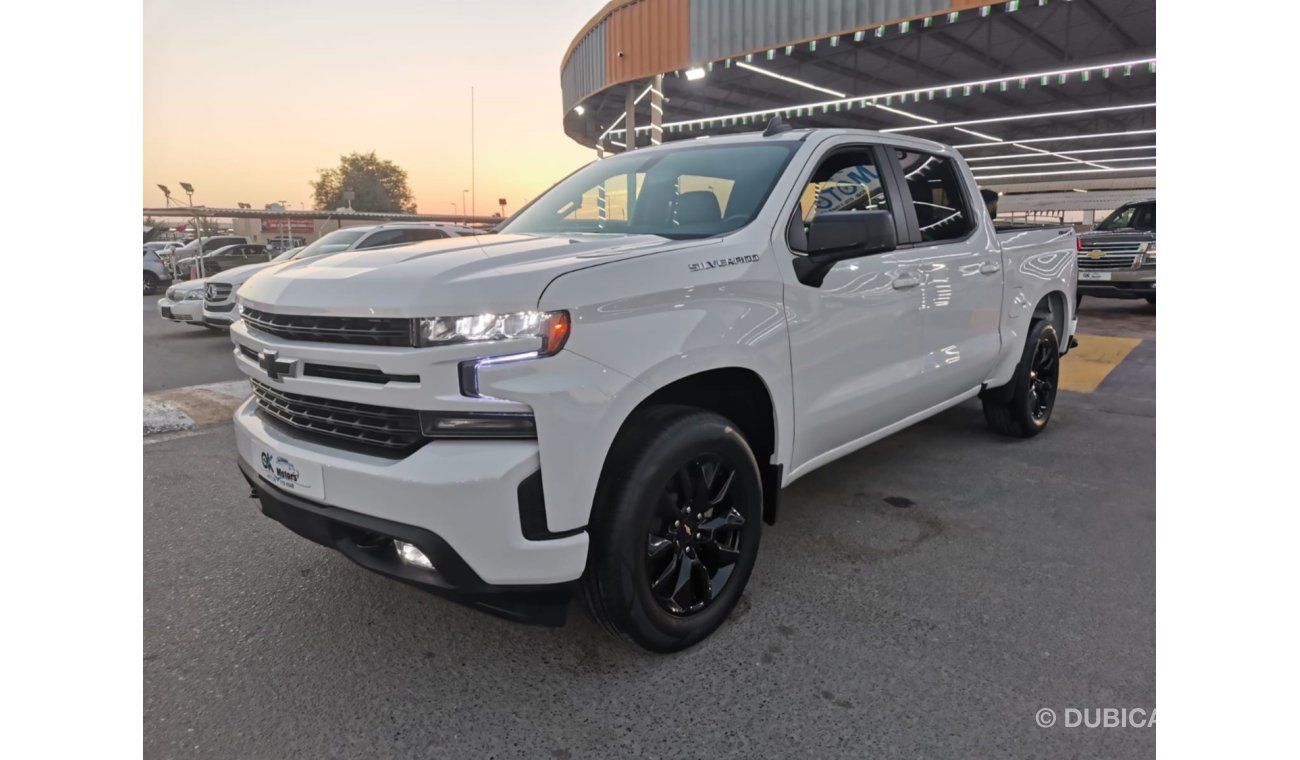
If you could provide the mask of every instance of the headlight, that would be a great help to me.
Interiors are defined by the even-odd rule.
[[[1151,242],[1144,245],[1143,253],[1146,261],[1149,262],[1154,262],[1156,258],[1156,254],[1157,250],[1156,246],[1156,242]]]
[[[204,296],[204,290],[201,288],[190,290],[184,294],[184,300],[203,300]]]
[[[487,313],[469,316],[429,318],[418,320],[418,336],[420,346],[435,346],[469,342],[483,342],[527,338],[538,338],[543,341],[539,354],[545,356],[554,354],[562,348],[570,333],[570,319],[567,311],[540,312],[536,310],[502,314]]]
[[[170,300],[174,301],[178,300],[177,295],[176,288],[168,288],[165,293],[165,297]]]

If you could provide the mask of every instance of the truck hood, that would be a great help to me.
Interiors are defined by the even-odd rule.
[[[452,238],[396,247],[339,253],[324,257],[291,262],[254,275],[239,291],[240,302],[251,307],[277,313],[352,316],[415,317],[448,316],[535,308],[545,287],[558,275],[601,264],[672,250],[716,244],[718,239],[673,240],[653,235],[545,235],[501,234]]]
[[[1145,232],[1134,230],[1118,230],[1116,231],[1091,231],[1079,235],[1085,249],[1090,243],[1111,242],[1117,243],[1132,242],[1151,242],[1156,240],[1155,232]]]

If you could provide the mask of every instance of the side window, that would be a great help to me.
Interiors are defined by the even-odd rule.
[[[922,242],[932,242],[964,238],[973,228],[974,216],[964,195],[961,180],[952,161],[942,157],[899,149],[897,153],[915,211]]]
[[[358,250],[398,244],[402,242],[405,231],[400,229],[385,230],[374,233],[357,246]]]
[[[810,178],[800,198],[800,206],[804,224],[810,223],[817,214],[838,211],[861,210],[890,210],[881,180],[880,173],[870,149],[859,148],[849,150],[837,151],[825,159]]]
[[[448,236],[444,231],[437,229],[410,229],[405,232],[402,242],[414,242],[444,238]]]
[[[791,216],[787,230],[788,242],[792,251],[807,251],[807,228],[818,214],[840,211],[869,210],[892,210],[873,151],[865,146],[836,150],[822,160],[803,188],[797,209]]]

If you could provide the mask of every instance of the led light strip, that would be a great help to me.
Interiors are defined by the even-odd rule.
[[[1067,156],[1108,152],[1115,152],[1139,150],[1156,150],[1156,145],[1147,146],[1126,146],[1078,150],[1059,151],[1052,155]],[[967,163],[971,163],[987,161],[1024,158],[1031,157],[1023,154],[1006,154],[994,156],[985,156],[966,159]]]
[[[1025,144],[1071,140],[1092,139],[1110,137],[1149,134],[1155,134],[1155,129],[1137,130],[1122,132],[1099,133],[1025,139],[1015,140],[1014,144]],[[990,147],[997,145],[1010,145],[1013,141],[1003,141],[999,143],[980,143],[956,145],[950,146],[957,149],[969,148]]]
[[[959,89],[972,89],[1024,80],[1060,78],[1083,72],[1106,71],[1116,68],[1122,68],[1155,63],[1157,59],[1153,57],[1086,66],[1043,71],[992,78],[842,98],[834,100],[800,104],[665,123],[663,128],[676,128],[737,120],[781,114],[804,109],[829,108],[847,105],[861,101],[865,107],[871,101],[915,96]],[[639,131],[648,130],[648,126],[635,128]],[[626,130],[615,130],[611,127],[606,133]]]
[[[626,118],[626,110],[596,139],[598,143],[613,132],[618,125]],[[654,91],[662,97],[662,93],[654,90],[654,85],[650,84],[634,101],[634,105],[640,103],[650,92]],[[641,131],[644,129],[649,129],[649,127],[638,127],[635,131]],[[616,130],[620,133],[625,133],[625,130]],[[625,147],[625,144],[619,143],[615,144]]]
[[[1074,161],[1052,162],[1047,162],[1027,164],[1015,164],[991,166],[983,166],[971,167],[973,172],[1012,169],[1045,167],[1050,166],[1073,165],[1080,163],[1076,160]],[[1141,157],[1136,157],[1105,159],[1104,160],[1110,163],[1115,163],[1141,161],[1151,161],[1154,157],[1146,156]]]
[[[751,71],[785,82],[841,98],[848,97],[845,93],[818,86],[807,82],[766,70],[741,61],[737,61],[735,66]]]
[[[977,178],[983,180],[1009,178],[1066,175],[1085,174],[1115,172],[1154,171],[1157,166],[1150,166],[1073,170],[1064,170],[1045,172],[1016,173],[995,175],[982,175]]]
[[[986,124],[1056,117],[1152,108],[1156,108],[1156,102],[1072,110],[1019,115],[953,122],[939,123],[921,126],[914,126],[890,128],[880,131],[890,133],[898,133],[943,128],[959,128],[968,125]],[[996,142],[1002,142],[997,138],[988,138]]]

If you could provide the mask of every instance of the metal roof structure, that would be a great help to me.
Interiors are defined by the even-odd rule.
[[[202,217],[240,219],[292,219],[335,220],[411,222],[440,222],[473,225],[487,225],[502,222],[501,217],[445,214],[416,214],[355,211],[293,210],[278,211],[261,209],[171,206],[164,208],[143,208],[143,215],[147,217],[180,218]]]
[[[582,144],[614,152],[627,147],[627,102],[635,99],[633,145],[756,129],[778,113],[794,126],[854,127],[912,134],[956,146],[967,156],[980,184],[1006,192],[1155,187],[1156,106],[1156,0],[612,0],[578,34],[561,64],[565,133]]]

